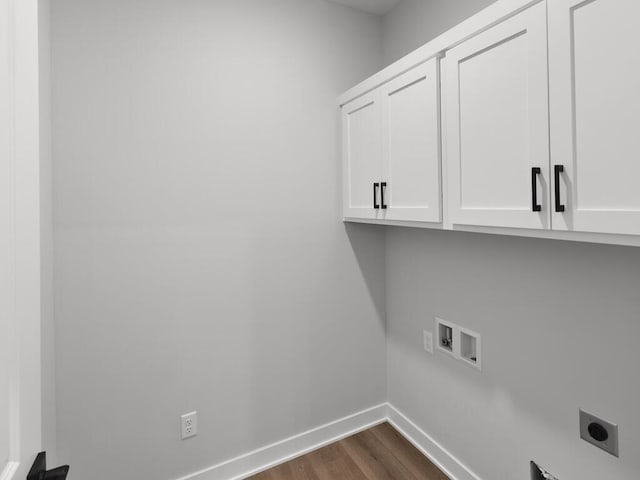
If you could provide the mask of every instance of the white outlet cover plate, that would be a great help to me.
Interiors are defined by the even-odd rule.
[[[182,415],[181,418],[181,436],[182,440],[196,436],[198,432],[197,425],[197,412],[194,411],[190,413]]]
[[[431,354],[435,353],[434,352],[433,347],[433,335],[432,333],[425,330],[424,332],[423,330],[423,346],[425,351]]]

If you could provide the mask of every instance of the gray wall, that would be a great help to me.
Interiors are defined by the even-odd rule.
[[[452,232],[389,229],[387,239],[388,400],[486,480],[497,479],[526,479],[529,460],[536,459],[561,479],[636,479],[640,468],[638,449],[640,442],[640,384],[637,379],[640,352],[636,347],[640,332],[640,249]],[[435,317],[446,319],[483,334],[483,369],[481,373],[443,354],[430,355],[422,350],[422,330],[435,331]],[[578,408],[584,408],[620,424],[620,459],[615,459],[578,438]]]
[[[72,463],[71,480],[172,479],[385,401],[384,251],[383,231],[362,226],[345,227],[340,220],[337,95],[381,67],[381,19],[318,0],[224,0],[56,0],[53,4],[53,65],[56,356],[59,460]],[[179,415],[195,409],[199,412],[199,437],[180,442]]]
[[[640,469],[640,383],[637,372],[640,359],[637,341],[640,336],[640,249],[510,237],[396,228],[387,231],[386,267],[387,275],[386,293],[388,334],[388,400],[484,479],[529,479],[528,462],[534,458],[562,479],[598,480],[603,479],[636,480]],[[460,7],[465,3],[470,15],[478,10],[476,2],[406,2],[385,21],[385,51],[403,54],[416,47],[417,38],[424,38],[426,24],[435,34],[453,26],[452,19],[463,16]],[[434,319],[438,316],[474,330],[483,335],[483,373],[441,354],[431,356],[422,350],[422,330],[435,331]],[[620,424],[620,459],[615,459],[578,438],[578,409],[582,407]],[[394,21],[403,26],[389,30]]]
[[[390,64],[436,37],[494,2],[496,0],[402,0],[399,5],[383,18],[383,57],[385,65]]]

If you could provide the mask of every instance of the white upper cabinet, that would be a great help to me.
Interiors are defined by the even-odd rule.
[[[449,213],[451,223],[462,225],[550,229],[550,214],[548,189],[549,173],[548,66],[547,57],[547,29],[546,6],[543,1],[458,45],[446,53],[445,88],[447,128],[446,133]]]
[[[426,63],[408,72],[383,86],[381,90],[383,121],[383,165],[382,174],[384,185],[384,219],[391,220],[439,223],[442,222],[440,158],[440,85],[437,58],[433,58]]]
[[[343,140],[343,158],[344,166],[343,177],[344,189],[343,198],[345,218],[368,219],[377,219],[380,211],[380,186],[382,171],[382,156],[381,113],[380,96],[378,91],[374,91],[346,105],[342,110]]]
[[[640,0],[501,0],[361,83],[340,97],[343,119],[345,183],[345,219],[381,223],[640,246],[640,61]]]
[[[387,220],[411,222],[440,223],[442,219],[441,197],[440,146],[440,106],[438,59],[433,58],[343,107],[344,180],[345,218],[367,220]]]
[[[436,57],[426,63],[402,75],[381,88],[383,119],[383,170],[384,218],[388,220],[440,223],[442,219],[441,197],[440,122],[439,62]]]
[[[549,4],[549,30],[551,129],[551,150],[553,167],[559,165],[564,172],[558,172],[559,185],[553,184],[553,230],[561,230],[640,235],[640,145],[638,138],[640,131],[640,65],[637,58],[640,48],[640,0],[551,0]]]

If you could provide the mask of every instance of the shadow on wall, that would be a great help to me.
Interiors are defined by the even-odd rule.
[[[385,318],[386,314],[385,299],[385,235],[386,227],[382,227],[377,225],[371,225],[352,223],[344,223],[345,230],[366,284],[380,320],[386,329]]]

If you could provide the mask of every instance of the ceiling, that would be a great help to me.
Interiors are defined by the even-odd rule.
[[[390,11],[401,2],[399,0],[328,0],[328,1],[348,6],[360,10],[378,15],[384,15]]]

